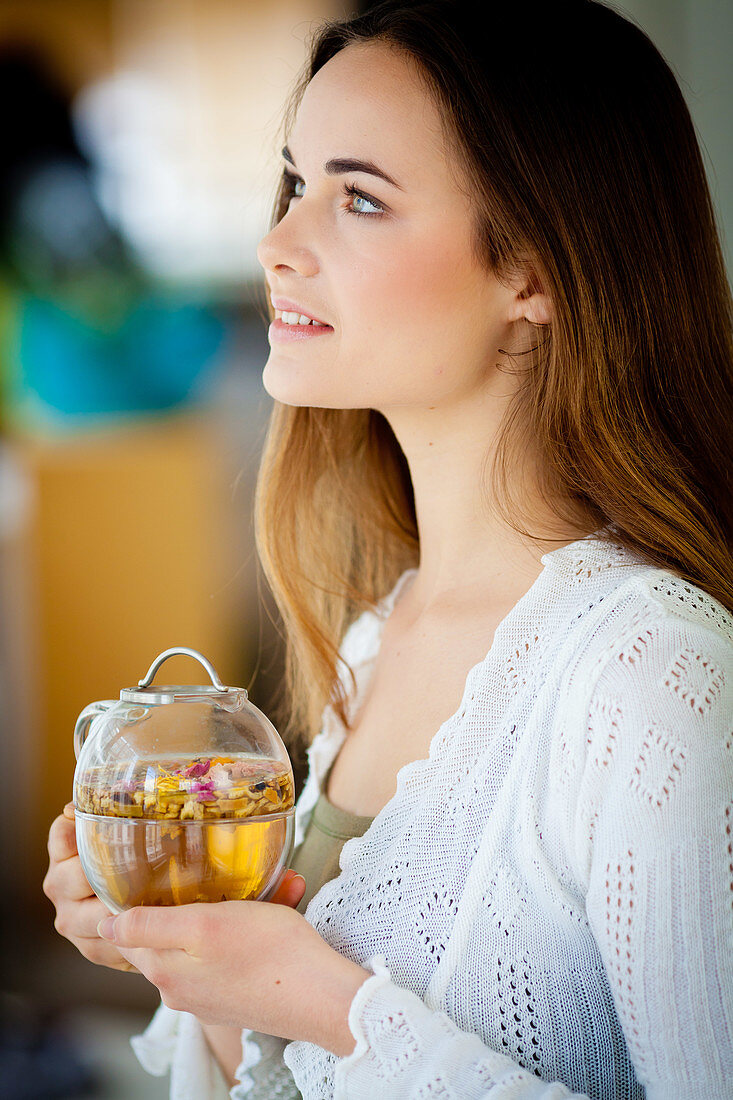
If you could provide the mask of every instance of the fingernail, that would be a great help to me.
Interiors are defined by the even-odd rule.
[[[100,921],[97,927],[98,935],[102,938],[114,942],[115,938],[114,931],[115,917],[109,916]]]

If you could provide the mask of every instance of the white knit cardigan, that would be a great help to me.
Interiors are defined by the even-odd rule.
[[[733,618],[719,603],[691,584],[638,558],[598,533],[543,556],[543,572],[499,626],[487,657],[469,671],[459,709],[436,731],[428,755],[399,769],[396,792],[363,836],[344,845],[340,873],[311,900],[305,917],[335,949],[372,971],[352,1002],[349,1019],[356,1049],[343,1059],[305,1041],[286,1045],[284,1060],[305,1100],[456,1100],[585,1097],[595,1100],[732,1100],[733,1080]],[[195,1018],[161,1007],[145,1034],[131,1041],[150,1072],[171,1072],[171,1100],[214,1100],[212,1065]],[[340,652],[357,677],[349,713],[355,714],[364,698],[386,618],[415,570],[405,573],[389,596],[350,627]],[[347,732],[329,707],[309,753],[310,772],[297,809],[297,843]],[[254,1066],[273,1058],[272,1095],[297,1095],[280,1056],[282,1044],[246,1031],[234,1100],[252,1099]]]

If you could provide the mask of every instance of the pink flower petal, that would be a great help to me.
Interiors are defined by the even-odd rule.
[[[204,776],[209,769],[211,762],[210,758],[203,761],[198,761],[185,770],[184,775],[189,778],[198,778]]]

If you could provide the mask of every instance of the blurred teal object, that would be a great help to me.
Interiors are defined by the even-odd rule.
[[[22,409],[39,411],[44,406],[50,415],[79,419],[168,410],[201,396],[214,357],[222,343],[226,332],[224,322],[205,306],[150,296],[131,303],[110,323],[62,306],[59,302],[29,295],[20,301],[17,323],[12,403]]]

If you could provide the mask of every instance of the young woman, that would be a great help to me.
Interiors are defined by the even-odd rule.
[[[276,401],[257,497],[260,555],[287,625],[291,723],[309,743],[309,778],[299,801],[296,868],[307,881],[288,876],[275,905],[244,903],[134,910],[109,920],[81,875],[69,820],[53,823],[47,891],[57,905],[59,930],[97,963],[141,970],[160,990],[164,1004],[135,1049],[152,1073],[172,1069],[172,1097],[212,1097],[214,1055],[233,1087],[232,1097],[551,1098],[724,1100],[733,1078],[733,614],[730,299],[699,148],[680,90],[665,62],[639,29],[593,0],[494,6],[477,23],[474,4],[388,1],[369,14],[321,30],[289,122],[277,216],[259,251],[274,309],[264,386]]]

